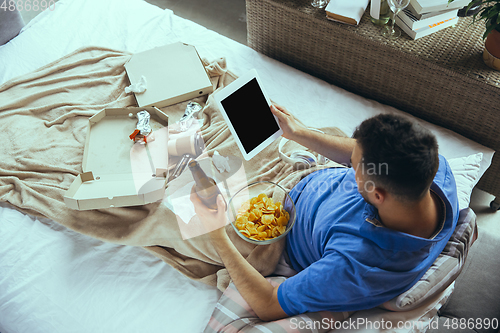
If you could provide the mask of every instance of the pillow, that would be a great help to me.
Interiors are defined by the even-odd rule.
[[[460,213],[456,228],[442,252],[428,270],[417,283],[408,290],[390,301],[383,303],[380,307],[393,311],[408,311],[417,307],[428,299],[441,292],[447,288],[458,276],[462,270],[468,251],[470,247],[477,237],[476,220],[476,215],[472,209],[468,208],[460,211]]]
[[[324,311],[320,312],[303,314],[270,322],[261,321],[238,292],[232,281],[219,300],[208,324],[203,333],[226,332],[255,332],[274,333],[299,332],[329,332],[334,326],[334,322],[341,322],[348,318],[352,312],[332,312]],[[274,287],[285,281],[286,277],[272,277],[267,279]]]
[[[483,153],[477,153],[466,157],[449,159],[448,162],[455,178],[459,203],[459,210],[469,207],[472,190],[479,180],[480,165],[483,158]]]

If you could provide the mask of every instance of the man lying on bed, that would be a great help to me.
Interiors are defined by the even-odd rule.
[[[351,311],[372,308],[401,294],[419,280],[441,252],[455,227],[458,217],[458,204],[455,181],[448,163],[438,152],[437,140],[430,131],[402,116],[379,115],[362,122],[351,138],[330,136],[309,130],[299,122],[284,107],[276,106],[271,109],[279,120],[284,136],[340,163],[350,163],[353,168],[330,168],[314,172],[299,182],[289,193],[296,204],[297,220],[287,238],[286,250],[291,265],[298,273],[288,279],[278,287],[272,287],[241,255],[229,239],[224,228],[211,232],[210,238],[239,292],[262,320],[272,320],[302,313],[326,310],[337,311]],[[226,221],[224,201],[219,196],[217,213],[206,208],[192,195],[198,215],[203,222],[224,225]]]

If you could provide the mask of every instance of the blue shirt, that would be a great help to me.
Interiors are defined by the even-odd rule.
[[[456,185],[452,172],[445,158],[440,156],[439,169],[430,188],[443,200],[445,207],[445,220],[437,234],[431,239],[422,238],[383,227],[379,222],[378,212],[374,207],[366,202],[358,192],[353,169],[339,168],[324,169],[313,173],[302,180],[293,188],[290,194],[296,206],[297,221],[287,237],[286,250],[292,266],[299,273],[281,284],[278,289],[278,300],[284,311],[290,316],[301,313],[327,310],[334,311],[353,311],[375,307],[397,296],[408,289],[420,279],[442,251],[456,226],[459,212]]]

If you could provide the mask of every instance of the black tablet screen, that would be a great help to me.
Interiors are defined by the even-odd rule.
[[[247,154],[268,138],[279,130],[279,128],[256,79],[254,78],[240,88],[229,96],[222,100],[221,103],[236,132]]]

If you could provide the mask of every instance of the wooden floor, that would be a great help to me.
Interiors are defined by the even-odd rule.
[[[146,0],[150,3],[164,9],[167,8],[172,10],[177,15],[195,22],[209,29],[246,45],[246,17],[245,0]]]

